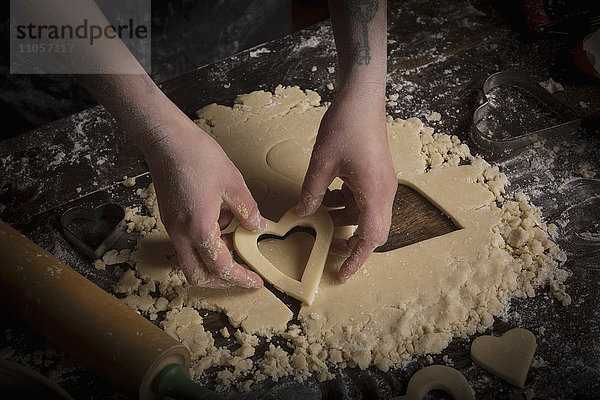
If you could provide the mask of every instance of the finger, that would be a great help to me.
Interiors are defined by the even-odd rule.
[[[251,231],[260,232],[266,228],[266,221],[261,215],[258,209],[258,206],[242,178],[240,176],[240,180],[226,191],[225,192],[223,198],[228,207],[243,227]]]
[[[234,217],[234,215],[231,211],[231,210],[227,208],[222,208],[224,209],[221,209],[218,221],[219,226],[221,230],[222,230],[228,227],[231,223]]]
[[[313,153],[302,187],[298,205],[296,209],[298,215],[302,217],[311,215],[318,209],[329,186],[335,177],[334,173],[324,160],[321,159]]]
[[[205,267],[195,253],[192,243],[181,239],[173,241],[182,270],[189,284],[196,286],[214,288],[227,288],[233,286],[233,284],[211,273]]]
[[[358,228],[356,234],[349,239],[349,246],[352,250],[350,255],[342,265],[338,274],[338,279],[342,282],[346,281],[361,268],[376,247],[386,242],[389,231],[389,225],[385,224],[386,218],[385,214],[387,210],[379,209],[368,203],[360,213]]]
[[[227,281],[246,288],[259,288],[263,286],[263,282],[259,275],[237,263],[233,260],[230,252],[225,242],[221,237],[217,224],[208,236],[203,240],[196,240],[196,246],[203,261],[210,271]]]
[[[345,282],[363,266],[369,256],[376,247],[362,239],[357,239],[351,250],[350,255],[343,263],[338,274],[338,278],[342,283]]]
[[[333,238],[331,243],[330,245],[329,252],[335,255],[342,257],[347,257],[351,254],[351,250],[349,246],[348,240],[337,238]]]
[[[203,267],[194,272],[199,276],[200,283],[196,286],[215,289],[225,289],[230,288],[235,286],[234,284],[225,280],[208,270],[204,267]]]

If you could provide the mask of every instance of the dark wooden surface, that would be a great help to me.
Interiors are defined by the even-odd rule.
[[[460,228],[454,222],[439,209],[417,191],[405,185],[399,184],[394,200],[392,215],[392,222],[387,242],[374,250],[377,252],[385,252],[416,243],[451,232]]]
[[[599,232],[600,184],[597,178],[586,179],[577,172],[583,167],[599,173],[598,128],[594,128],[542,142],[540,147],[529,147],[497,154],[486,153],[473,144],[469,135],[472,114],[481,99],[481,84],[494,72],[510,69],[522,70],[539,82],[552,78],[566,88],[555,95],[583,117],[596,117],[600,110],[600,83],[581,74],[570,61],[574,39],[533,37],[518,32],[502,12],[489,2],[441,1],[424,2],[415,0],[389,4],[388,94],[399,93],[398,104],[387,109],[393,117],[422,117],[432,111],[441,112],[442,120],[431,124],[438,132],[456,135],[488,160],[497,163],[511,180],[510,192],[523,191],[543,210],[545,219],[558,225],[557,241],[568,254],[567,266],[574,274],[566,283],[574,304],[565,308],[542,291],[534,298],[513,301],[508,314],[497,318],[490,332],[500,334],[517,325],[531,330],[537,337],[536,361],[531,369],[524,389],[517,388],[473,365],[467,348],[473,337],[454,340],[441,354],[432,356],[435,363],[444,363],[442,356],[448,356],[469,381],[479,399],[578,399],[595,398],[600,388],[600,241],[594,238]],[[138,176],[136,187],[144,187],[150,181],[142,154],[134,148],[103,109],[96,107],[0,143],[0,201],[2,218],[109,292],[115,279],[111,268],[98,272],[66,242],[57,222],[61,212],[74,205],[95,206],[109,199],[127,205],[140,204],[132,189],[119,184],[123,176]],[[334,94],[325,87],[336,78],[326,70],[336,64],[333,36],[328,21],[264,45],[270,52],[252,58],[250,50],[163,83],[162,90],[191,117],[198,108],[210,103],[231,104],[237,95],[259,89],[272,90],[279,84],[315,89],[328,102]],[[335,380],[317,384],[315,379],[299,384],[290,379],[263,382],[247,394],[229,393],[232,398],[386,399],[404,393],[409,376],[428,363],[420,357],[405,368],[384,373],[376,369],[339,371]],[[122,397],[95,375],[76,366],[70,358],[62,355],[8,314],[2,320],[1,355],[51,375],[78,399]],[[116,248],[133,248],[136,235],[123,235]],[[213,324],[227,324],[221,314],[205,312],[205,319]],[[521,115],[527,105],[507,107],[506,114]],[[216,344],[231,343],[221,338]],[[298,306],[287,301],[295,312]]]

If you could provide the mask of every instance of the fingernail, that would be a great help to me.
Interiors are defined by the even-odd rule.
[[[260,217],[259,225],[260,231],[264,231],[265,230],[267,226],[267,222],[266,219],[261,216]]]

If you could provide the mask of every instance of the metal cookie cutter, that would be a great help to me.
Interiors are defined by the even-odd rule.
[[[89,209],[81,207],[73,207],[65,211],[61,217],[61,224],[66,237],[72,245],[91,259],[101,258],[104,253],[113,246],[123,232],[123,223],[125,216],[125,210],[121,205],[114,203],[105,203],[93,209]]]
[[[487,78],[483,86],[483,90],[486,101],[476,109],[473,116],[472,129],[472,136],[475,142],[484,149],[494,151],[500,151],[522,147],[537,141],[544,136],[550,136],[570,133],[579,129],[582,121],[573,111],[557,99],[549,92],[536,82],[523,73],[512,71],[503,71],[494,74]],[[493,89],[501,86],[510,86],[525,90],[542,102],[566,122],[512,138],[503,140],[493,139],[479,129],[478,124],[484,119],[488,112],[489,103],[487,100],[488,93]]]

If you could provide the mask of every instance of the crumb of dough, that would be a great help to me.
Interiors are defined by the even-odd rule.
[[[394,93],[394,94],[389,95],[389,100],[392,101],[397,101],[399,97],[399,94],[398,93]]]
[[[441,120],[441,114],[438,112],[432,112],[428,114],[424,117],[430,122],[436,122]]]
[[[289,355],[282,347],[271,344],[258,364],[258,371],[255,377],[257,381],[262,380],[267,377],[276,382],[283,377],[291,374],[294,370],[291,364]]]
[[[180,341],[188,348],[193,358],[203,357],[207,355],[211,347],[214,347],[214,340],[211,333],[204,329],[202,317],[194,308],[185,307],[184,308],[167,312],[165,318],[160,324],[164,331],[171,336]]]
[[[135,276],[135,272],[131,269],[127,269],[121,276],[118,282],[114,287],[114,291],[117,293],[126,293],[130,294],[138,290],[141,284],[141,280]]]
[[[135,185],[136,181],[136,179],[135,177],[131,177],[123,176],[123,179],[122,184],[127,187],[131,187]]]
[[[157,219],[152,216],[142,215],[138,214],[139,210],[136,208],[125,208],[125,224],[127,228],[127,232],[130,233],[135,231],[140,232],[146,232],[152,230],[157,224]]]
[[[334,87],[333,83],[327,83],[326,87],[331,91],[334,90]]]
[[[94,264],[94,267],[98,270],[105,270],[107,264],[101,259],[96,259],[93,264]]]
[[[223,327],[219,332],[223,338],[229,338],[230,336],[230,334],[227,328],[228,327]]]
[[[316,66],[312,66],[311,71],[313,72],[317,71],[317,67]]]
[[[596,172],[590,170],[584,167],[581,167],[577,172],[579,175],[586,179],[591,179],[595,177],[596,176]]]
[[[395,101],[388,101],[387,104],[389,107],[393,107],[397,106],[398,103]]]
[[[113,249],[108,251],[103,255],[102,260],[106,265],[112,265],[117,264],[124,263],[128,262],[131,255],[131,250],[127,249],[124,249],[120,251]]]
[[[264,47],[263,47],[256,50],[250,52],[250,57],[253,58],[259,57],[260,54],[264,54],[271,53],[271,50],[268,49]]]
[[[543,87],[549,92],[553,94],[560,91],[564,91],[564,87],[559,83],[555,82],[552,78],[549,78],[548,80],[541,82],[538,83]]]
[[[276,329],[271,322],[281,303],[266,288],[250,291],[239,288],[212,290],[190,287],[177,263],[177,258],[160,218],[154,185],[137,191],[144,201],[144,210],[129,209],[128,220],[133,223],[136,218],[153,218],[153,222],[139,225],[142,236],[129,260],[135,270],[124,270],[114,292],[128,294],[122,301],[135,310],[152,318],[160,311],[166,312],[160,326],[192,351],[191,373],[194,380],[201,381],[211,375],[219,389],[234,387],[240,391],[247,391],[256,383],[266,379],[278,380],[289,375],[300,382],[312,377],[318,380],[332,379],[335,370],[350,367],[375,367],[383,371],[400,367],[423,354],[429,363],[433,362],[432,354],[440,353],[454,337],[471,335],[492,325],[495,316],[505,311],[511,299],[533,297],[543,288],[565,306],[571,301],[564,284],[571,274],[562,267],[567,255],[550,238],[556,234],[556,226],[545,222],[541,212],[523,193],[508,193],[509,181],[499,168],[470,153],[469,147],[456,137],[436,132],[417,118],[404,120],[388,117],[388,138],[396,150],[393,154],[398,177],[403,177],[410,172],[420,179],[430,179],[442,186],[452,178],[447,195],[461,196],[455,185],[475,194],[459,198],[465,202],[474,197],[486,200],[471,203],[472,217],[479,224],[488,221],[486,244],[469,254],[460,254],[460,259],[450,256],[441,265],[444,271],[455,271],[447,277],[449,284],[445,293],[428,293],[429,297],[400,304],[389,298],[389,307],[368,309],[352,314],[342,315],[345,304],[320,304],[319,297],[311,307],[302,307],[297,321]],[[278,121],[288,118],[294,126],[300,125],[305,117],[310,128],[302,128],[307,141],[316,134],[319,121],[326,109],[315,92],[279,86],[274,93],[256,92],[239,97],[233,107],[210,105],[199,111],[196,123],[218,140],[225,140],[234,129],[251,134],[245,125],[233,126],[224,122],[236,116],[254,123],[262,144],[269,140],[269,131],[259,121]],[[236,329],[232,334],[238,344],[232,349],[215,346],[213,337],[196,310],[200,307],[228,313],[229,320]],[[361,280],[377,279],[378,267],[370,258],[364,268],[370,274],[358,274],[346,285],[360,285]],[[325,296],[340,285],[329,286],[325,276],[318,296]],[[248,324],[248,320],[261,313],[266,317],[263,324]],[[270,344],[264,355],[256,350],[262,340]],[[435,269],[435,261],[421,263],[419,269]],[[285,200],[277,193],[273,193],[277,205]],[[279,128],[274,139],[278,144],[283,138]],[[436,308],[441,304],[451,311],[442,313]],[[238,303],[222,303],[223,298],[230,300],[239,299]],[[310,154],[299,153],[307,164]],[[364,300],[348,298],[346,304]],[[214,330],[226,337],[224,328]],[[431,250],[425,257],[436,257]],[[288,201],[298,201],[294,194]],[[272,159],[271,169],[278,166]]]
[[[328,72],[331,74],[335,73],[335,67],[327,67]]]
[[[81,193],[82,192],[82,188],[81,187],[77,187],[76,190],[77,193]]]

